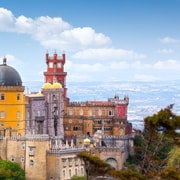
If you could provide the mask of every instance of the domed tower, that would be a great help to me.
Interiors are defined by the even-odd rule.
[[[45,107],[47,123],[46,122],[47,126],[48,134],[51,136],[55,136],[61,138],[65,137],[64,136],[63,118],[64,100],[63,95],[64,97],[64,89],[63,89],[61,84],[57,82],[52,84],[47,82],[48,83],[44,83],[42,87],[42,94],[44,95],[45,99]]]
[[[24,93],[24,86],[22,86],[22,81],[20,76],[18,72],[12,67],[7,65],[6,59],[4,56],[3,63],[4,64],[0,64],[0,129],[1,135],[4,135],[6,129],[10,128],[11,129],[17,131],[18,134],[24,134],[25,130],[25,121],[24,117],[25,112]]]

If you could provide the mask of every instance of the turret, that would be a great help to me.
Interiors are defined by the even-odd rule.
[[[49,56],[48,51],[46,54],[45,59],[46,57],[47,70],[48,71],[44,72],[45,82],[46,84],[47,82],[52,84],[57,82],[61,84],[64,90],[64,97],[68,96],[67,95],[66,81],[66,77],[67,73],[65,72],[64,71],[65,57],[65,53],[62,54],[62,56],[58,56],[58,55],[55,50],[53,56]]]

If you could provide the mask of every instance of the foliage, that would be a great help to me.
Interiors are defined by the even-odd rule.
[[[129,169],[127,170],[120,170],[122,171],[112,169],[112,170],[109,171],[109,174],[114,177],[121,180],[146,180],[145,176],[144,176],[139,173]]]
[[[83,159],[85,164],[86,172],[88,175],[93,177],[94,176],[102,175],[103,173],[103,175],[107,174],[108,170],[113,168],[109,165],[109,164],[103,161],[99,158],[96,156],[89,154],[91,153],[85,152],[80,152],[77,156],[82,159]]]
[[[180,128],[180,116],[175,115],[172,111],[173,105],[171,105],[163,109],[161,109],[158,113],[153,115],[154,116],[149,116],[144,119],[144,130],[143,132],[136,135],[134,142],[134,152],[135,152],[134,156],[130,156],[128,159],[128,163],[126,163],[126,166],[143,174],[147,176],[145,177],[152,178],[152,176],[155,180],[155,176],[160,176],[161,172],[166,172],[166,168],[170,159],[172,156],[170,152],[175,146],[179,149],[180,141],[179,143],[180,135],[180,134],[176,132],[176,128]],[[177,160],[175,157],[175,161]]]
[[[20,167],[20,165],[14,162],[4,160],[0,160],[0,179],[9,180],[25,180],[25,174],[24,170]]]
[[[74,176],[70,179],[73,180],[86,180],[86,177],[84,176]]]
[[[101,175],[107,176],[114,177],[114,179],[129,180],[145,180],[145,177],[138,173],[131,170],[124,170],[120,171],[116,170],[107,163],[103,161],[97,157],[88,153],[89,152],[82,152],[77,155],[78,157],[83,159],[85,163],[85,167],[89,169],[88,174],[88,176],[93,177],[91,178]]]
[[[162,180],[176,180],[180,179],[180,173],[179,169],[176,169],[172,167],[168,167],[170,168],[167,168],[162,171],[160,176]]]
[[[176,146],[174,146],[174,147],[169,154],[169,158],[170,157],[168,162],[167,165],[169,167],[175,167],[179,169],[180,172],[180,147]]]

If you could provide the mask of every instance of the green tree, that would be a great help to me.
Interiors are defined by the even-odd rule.
[[[106,175],[108,170],[113,168],[109,165],[109,164],[103,161],[96,156],[93,155],[87,152],[80,152],[77,156],[82,159],[83,159],[84,163],[85,163],[85,167],[87,178],[88,179],[90,179],[90,177],[94,177],[99,176],[103,174],[104,175]]]
[[[149,178],[155,178],[160,176],[161,172],[165,171],[171,156],[170,155],[171,150],[175,147],[179,148],[180,143],[179,142],[180,134],[176,131],[180,126],[180,116],[175,115],[172,111],[173,105],[171,105],[163,109],[162,109],[157,113],[151,116],[149,116],[144,119],[144,130],[143,132],[136,135],[134,142],[134,148],[135,152],[134,156],[129,157],[127,166],[133,168],[131,169],[136,170],[143,174],[144,174]],[[137,166],[133,166],[133,164],[135,165]]]
[[[0,179],[7,180],[25,180],[25,174],[24,170],[20,167],[20,165],[14,162],[4,160],[0,160]]]
[[[82,159],[83,159],[85,163],[85,167],[87,175],[87,180],[91,179],[95,179],[95,177],[100,176],[108,176],[113,177],[114,180],[119,180],[117,179],[126,180],[145,180],[145,177],[140,174],[137,172],[130,170],[121,170],[123,171],[116,170],[109,164],[105,162],[96,156],[92,155],[87,152],[82,152],[77,155],[77,156]]]
[[[160,176],[162,180],[179,180],[180,178],[180,174],[179,170],[173,167],[169,167],[165,169],[161,172]]]

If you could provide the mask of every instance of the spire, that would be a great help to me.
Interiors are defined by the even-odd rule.
[[[7,60],[5,56],[3,59],[3,64],[6,65]]]

